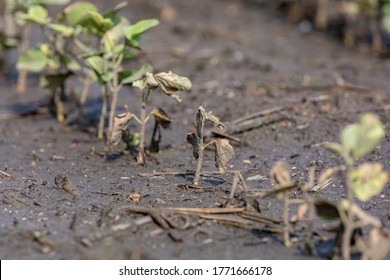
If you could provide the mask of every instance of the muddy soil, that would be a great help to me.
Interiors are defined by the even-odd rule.
[[[346,125],[357,120],[361,112],[373,112],[379,115],[386,128],[386,137],[381,146],[363,160],[381,162],[386,170],[390,171],[389,113],[390,107],[389,61],[345,48],[338,42],[316,33],[302,34],[296,26],[289,25],[278,15],[256,1],[201,0],[135,1],[123,11],[133,21],[151,17],[160,19],[160,26],[145,35],[139,62],[152,62],[156,72],[171,71],[190,77],[194,88],[184,95],[180,104],[158,92],[153,95],[148,109],[161,105],[173,118],[172,128],[162,131],[161,151],[156,154],[149,154],[147,167],[137,166],[132,154],[122,152],[124,144],[112,151],[95,138],[94,132],[89,129],[80,130],[75,115],[69,114],[68,124],[60,124],[49,114],[40,109],[29,115],[45,101],[45,93],[38,88],[36,77],[30,77],[28,93],[18,96],[12,92],[14,74],[12,54],[5,59],[7,74],[1,78],[0,129],[0,170],[10,174],[11,178],[0,178],[0,259],[234,259],[330,259],[335,233],[325,230],[333,225],[317,218],[314,227],[317,253],[311,256],[305,255],[301,245],[306,224],[300,222],[294,230],[292,248],[284,248],[282,236],[202,218],[196,215],[180,216],[176,223],[186,223],[189,229],[175,230],[180,237],[171,234],[145,215],[128,211],[125,207],[142,206],[157,208],[186,207],[218,207],[225,204],[232,186],[233,173],[202,178],[200,189],[182,187],[191,184],[192,175],[142,177],[140,173],[193,171],[196,165],[191,148],[186,142],[186,133],[192,128],[194,115],[199,105],[218,115],[227,123],[263,110],[282,106],[286,108],[265,121],[261,126],[233,135],[241,140],[240,144],[234,143],[235,153],[228,169],[242,171],[244,178],[256,175],[265,176],[262,180],[246,181],[248,188],[259,191],[271,189],[270,169],[277,160],[284,159],[291,165],[293,179],[302,183],[306,181],[309,166],[315,166],[317,175],[326,168],[340,163],[339,159],[316,144],[326,141],[337,141],[340,130]],[[360,207],[382,220],[386,227],[390,227],[390,188],[388,183],[383,192]],[[312,195],[337,202],[344,196],[343,181],[337,178],[331,186]],[[118,111],[126,104],[137,114],[140,96],[135,89],[127,88],[120,93]],[[274,198],[258,200],[262,214],[279,219],[282,214],[281,202]],[[67,174],[79,196],[75,197],[56,186],[54,178],[59,174]],[[96,121],[100,102],[95,88],[88,99],[87,120]],[[207,151],[203,171],[216,171],[212,151]],[[290,196],[303,197],[301,191],[294,191]],[[334,86],[341,78],[347,86]],[[151,133],[153,126],[150,122],[147,127],[147,136]],[[131,124],[132,132],[138,128]]]

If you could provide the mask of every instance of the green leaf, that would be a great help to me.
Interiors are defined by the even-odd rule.
[[[75,60],[70,58],[68,58],[65,60],[66,68],[72,71],[79,71],[81,69],[81,65]]]
[[[127,1],[123,1],[125,2],[122,2],[117,5],[112,9],[107,11],[103,14],[104,18],[109,18],[114,22],[116,17],[117,17],[118,12],[120,11],[128,5]]]
[[[126,37],[126,46],[128,46],[139,50],[141,49],[140,46],[139,42],[136,40],[128,40]]]
[[[144,33],[159,24],[159,21],[155,19],[147,19],[139,21],[133,25],[127,27],[124,32],[127,39],[131,41],[132,40],[136,38],[138,36]]]
[[[53,90],[62,87],[65,81],[71,74],[71,72],[66,72],[68,73],[49,74],[41,76],[40,83],[40,87],[42,88],[51,89]]]
[[[125,28],[129,24],[127,20],[123,18],[119,23],[107,31],[104,35],[102,39],[104,49],[107,53],[112,52],[115,46],[119,44],[123,44],[124,42],[124,37],[123,32]]]
[[[31,49],[24,53],[20,55],[17,64],[17,69],[20,70],[24,70],[32,72],[39,72],[45,69],[45,68],[47,64],[47,56],[40,50],[41,49],[37,47]]]
[[[61,15],[62,19],[68,21],[71,26],[74,26],[79,25],[84,21],[89,18],[90,18],[90,12],[94,12],[98,11],[98,9],[96,5],[90,2],[86,2],[80,1],[82,2],[76,2],[66,7]]]
[[[344,157],[345,153],[345,149],[344,148],[341,144],[333,142],[325,142],[320,145],[322,146],[330,151],[331,151],[341,156],[342,157]]]
[[[92,56],[85,59],[85,63],[88,68],[93,69],[97,73],[101,75],[106,72],[106,65],[105,61],[102,57],[98,56]]]
[[[382,170],[382,165],[378,163],[364,163],[351,171],[349,175],[350,180],[352,189],[357,198],[362,201],[367,201],[382,191],[388,179],[388,174]]]
[[[344,147],[346,151],[352,158],[357,160],[367,154],[375,148],[381,141],[384,137],[384,129],[379,119],[375,114],[367,113],[362,115],[358,123],[352,124],[348,126],[342,131],[341,136],[341,142]]]
[[[104,33],[110,29],[111,27],[112,29],[113,24],[110,18],[105,18],[100,14],[99,13],[94,11],[90,11],[89,14],[96,27],[100,32]]]
[[[120,80],[120,83],[125,85],[126,84],[130,84],[137,80],[138,80],[142,79],[145,75],[146,73],[151,72],[153,71],[153,67],[149,64],[144,64],[140,69],[134,72],[129,76]]]
[[[58,33],[62,36],[65,37],[73,37],[75,34],[75,30],[73,27],[65,26],[67,25],[57,24],[49,24],[48,27],[49,28]]]
[[[132,84],[133,87],[140,89],[141,93],[145,88],[146,87],[146,83],[145,79],[141,79],[134,81]]]
[[[44,25],[51,21],[50,20],[47,10],[43,7],[39,5],[34,5],[29,7],[27,12],[25,15],[24,13],[18,14],[19,20],[30,22],[42,25]]]
[[[47,5],[64,5],[70,2],[70,0],[36,0],[31,2],[34,2],[34,4]]]

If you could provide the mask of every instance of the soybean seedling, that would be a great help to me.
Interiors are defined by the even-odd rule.
[[[167,128],[171,122],[171,118],[160,108],[154,108],[147,116],[146,108],[151,92],[158,88],[164,93],[179,102],[181,102],[181,97],[178,91],[185,91],[190,90],[192,85],[190,80],[186,77],[179,76],[171,72],[162,72],[157,74],[148,73],[142,78],[134,82],[133,85],[141,90],[142,96],[139,117],[132,113],[128,112],[118,115],[115,118],[109,144],[113,146],[117,145],[120,141],[124,132],[125,132],[131,119],[134,118],[141,126],[139,133],[140,137],[138,145],[137,163],[141,165],[146,164],[145,149],[145,126],[152,115],[155,119],[155,127],[152,139],[152,143],[156,144],[156,141],[153,141],[155,134],[159,131],[159,127]]]
[[[204,157],[204,151],[207,146],[211,145],[215,145],[215,163],[220,172],[223,173],[226,171],[226,165],[231,158],[234,154],[233,147],[229,143],[227,139],[220,138],[216,140],[211,141],[205,144],[204,141],[204,127],[206,120],[216,125],[219,129],[224,129],[225,125],[221,123],[219,118],[214,115],[210,112],[207,113],[203,107],[199,105],[198,111],[195,118],[195,132],[189,133],[187,135],[187,142],[192,145],[193,149],[193,156],[197,161],[197,165],[195,173],[193,182],[194,186],[198,186],[201,170],[202,165]]]
[[[355,201],[355,197],[362,202],[366,202],[383,190],[388,178],[388,174],[383,170],[381,163],[366,163],[356,166],[356,162],[375,148],[381,141],[384,137],[384,128],[378,117],[374,114],[366,113],[361,116],[359,122],[350,125],[341,131],[341,143],[323,143],[323,146],[339,155],[344,161],[344,165],[338,166],[325,170],[321,175],[318,181],[324,181],[334,174],[341,172],[345,176],[346,199],[342,199],[337,208],[343,227],[341,246],[343,259],[349,259],[351,256],[351,241],[355,230],[365,225],[371,225],[373,228],[369,234],[382,235],[381,223],[378,219],[364,212]],[[372,244],[366,244],[362,246],[372,247]]]

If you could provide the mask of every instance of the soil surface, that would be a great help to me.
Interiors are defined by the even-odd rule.
[[[202,177],[201,188],[191,188],[192,175],[158,175],[143,176],[139,173],[194,171],[196,164],[185,135],[193,128],[193,119],[199,105],[219,116],[228,126],[236,120],[264,110],[284,106],[280,111],[264,115],[258,127],[233,134],[241,143],[232,142],[236,153],[229,164],[229,170],[241,170],[244,178],[262,175],[258,180],[246,180],[247,187],[253,191],[266,191],[272,188],[269,171],[278,160],[285,159],[291,166],[293,179],[301,183],[307,182],[309,166],[316,166],[316,176],[325,169],[339,164],[341,160],[316,144],[326,141],[338,141],[341,129],[351,122],[356,122],[362,112],[375,112],[386,126],[386,137],[380,146],[362,161],[378,161],[390,172],[390,104],[390,62],[345,47],[320,33],[301,33],[296,26],[289,25],[278,15],[257,1],[199,0],[142,1],[135,0],[123,11],[133,22],[145,18],[160,18],[161,24],[143,37],[143,51],[136,63],[150,62],[156,71],[171,71],[190,78],[193,84],[192,91],[182,94],[183,101],[178,103],[159,92],[154,92],[147,110],[160,106],[173,118],[171,129],[163,130],[160,153],[148,154],[148,166],[137,166],[133,154],[124,151],[124,143],[112,151],[96,139],[94,129],[81,129],[77,123],[77,114],[69,114],[67,124],[59,124],[41,105],[45,103],[45,93],[37,86],[37,77],[30,76],[27,94],[21,95],[13,94],[14,72],[14,54],[7,55],[4,61],[7,74],[0,79],[0,169],[12,176],[0,178],[0,259],[7,259],[294,259],[329,259],[336,234],[328,231],[335,223],[324,222],[317,217],[314,225],[316,254],[309,256],[302,249],[306,223],[298,223],[292,235],[293,247],[285,248],[281,234],[274,234],[251,227],[243,228],[234,223],[195,215],[176,215],[168,211],[164,215],[172,224],[166,228],[148,215],[131,211],[134,207],[172,208],[177,207],[221,207],[226,203],[232,186],[233,172]],[[386,227],[390,227],[390,188],[388,183],[382,193],[360,207],[381,219]],[[136,89],[126,88],[119,93],[118,112],[126,103],[131,111],[139,113],[140,96]],[[344,196],[343,181],[336,177],[334,182],[324,190],[311,194],[338,203]],[[258,200],[262,214],[279,220],[282,216],[282,203],[274,197]],[[94,89],[87,101],[86,122],[96,122],[100,108],[98,89]],[[55,177],[66,173],[80,197],[74,197],[55,184]],[[216,171],[213,152],[206,151],[203,171]],[[291,192],[291,197],[302,198],[301,190]],[[151,135],[153,125],[151,121],[147,126],[147,138]],[[131,122],[130,130],[134,132],[140,127]],[[289,215],[294,215],[296,207],[291,207]]]

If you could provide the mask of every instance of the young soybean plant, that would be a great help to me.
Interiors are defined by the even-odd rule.
[[[206,120],[216,125],[219,129],[224,129],[225,125],[221,123],[219,118],[212,114],[212,112],[206,112],[202,106],[199,106],[198,111],[195,118],[195,132],[189,133],[187,135],[187,142],[192,145],[193,149],[193,155],[197,162],[197,166],[193,182],[194,186],[198,186],[201,170],[202,165],[204,157],[204,151],[207,146],[211,145],[215,145],[215,163],[220,172],[223,173],[226,171],[226,165],[231,158],[234,154],[233,147],[229,143],[228,139],[219,138],[208,143],[204,144],[204,127]]]
[[[383,247],[383,244],[373,244],[373,240],[385,239],[385,234],[383,234],[381,222],[376,218],[363,211],[355,201],[355,197],[359,200],[365,202],[377,195],[382,191],[388,179],[388,174],[382,170],[382,165],[379,163],[363,163],[356,167],[356,162],[375,148],[381,141],[384,137],[384,129],[378,117],[374,114],[366,113],[361,116],[359,122],[347,126],[341,133],[341,143],[324,143],[323,146],[339,155],[344,161],[344,165],[327,169],[323,172],[318,181],[320,182],[324,181],[335,173],[343,172],[346,184],[346,199],[342,199],[337,208],[344,227],[342,238],[342,255],[344,259],[350,259],[351,255],[351,250],[350,246],[353,233],[355,230],[365,225],[371,225],[370,239],[361,245],[367,248],[375,246]],[[388,236],[385,243],[390,244],[390,239]],[[371,256],[367,254],[367,259]]]
[[[181,102],[179,91],[186,91],[190,90],[192,85],[190,80],[186,77],[182,77],[170,72],[162,72],[157,74],[148,73],[142,78],[134,82],[133,85],[141,90],[142,96],[139,117],[129,112],[124,113],[116,116],[114,120],[113,130],[110,136],[110,140],[109,144],[112,146],[117,145],[120,141],[124,132],[125,132],[131,119],[134,118],[140,125],[140,138],[138,148],[137,163],[141,165],[146,164],[145,149],[145,128],[147,123],[151,116],[154,116],[155,120],[155,126],[154,135],[159,128],[160,127],[167,128],[171,121],[170,117],[160,108],[154,108],[147,116],[146,112],[146,108],[151,92],[158,88],[164,93],[179,102]],[[152,142],[153,144],[154,134],[152,137]]]

